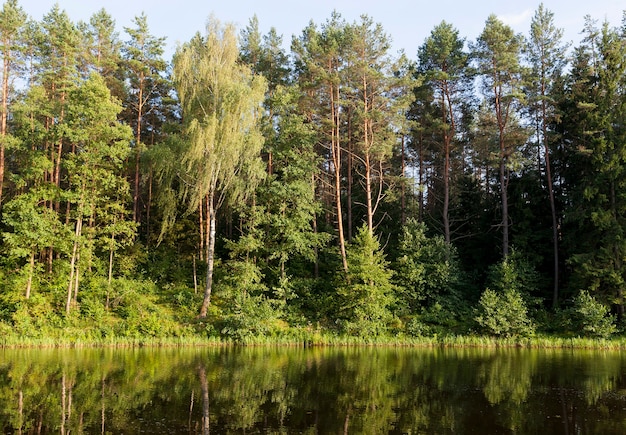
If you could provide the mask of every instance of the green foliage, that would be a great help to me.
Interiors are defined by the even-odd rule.
[[[583,290],[574,299],[573,307],[571,309],[572,326],[574,326],[574,331],[582,332],[582,335],[590,337],[607,338],[616,332],[615,320],[614,316],[611,316],[608,307],[599,302],[592,296],[588,292]]]
[[[488,287],[481,296],[475,316],[475,320],[482,329],[489,334],[498,336],[531,335],[534,331],[535,327],[528,314],[528,304],[534,302],[529,295],[535,288],[537,280],[537,274],[529,263],[518,253],[514,252],[499,263],[491,267],[488,276]]]
[[[253,337],[264,337],[272,332],[280,317],[284,301],[271,298],[268,289],[262,282],[262,276],[258,266],[251,261],[233,259],[225,264],[226,271],[225,275],[219,279],[216,288],[216,300],[215,304],[221,308],[221,313],[215,321],[215,325],[221,335],[240,342]]]
[[[44,202],[57,199],[56,190],[53,186],[45,185],[16,197],[4,205],[2,217],[3,222],[9,229],[2,233],[8,255],[12,257],[25,258],[33,252],[49,246],[63,247],[62,251],[67,251],[67,239],[69,235],[66,228],[62,225],[56,212],[49,208],[41,206]]]
[[[455,251],[451,246],[447,245],[442,236],[429,237],[426,233],[426,226],[410,218],[403,230],[398,252],[399,256],[394,265],[395,272],[394,283],[398,286],[400,302],[411,313],[416,313],[424,306],[430,306],[438,299],[453,292],[455,285],[460,281],[460,271],[456,263]]]
[[[513,291],[519,293],[528,303],[530,295],[535,293],[537,289],[539,280],[539,275],[531,263],[517,251],[513,250],[507,258],[489,268],[487,279],[487,287],[491,288],[501,293],[508,291]]]
[[[171,66],[173,82],[165,78],[164,39],[150,36],[145,15],[136,18],[125,45],[118,40],[113,19],[102,9],[87,23],[74,24],[57,4],[39,23],[28,19],[15,0],[7,0],[0,11],[0,52],[5,62],[0,141],[0,198],[1,209],[0,328],[32,339],[106,340],[113,337],[135,340],[196,334],[244,342],[327,333],[323,340],[352,342],[396,333],[432,339],[478,327],[506,343],[516,343],[539,323],[543,331],[609,338],[617,331],[608,307],[623,313],[626,283],[626,98],[624,29],[587,21],[569,68],[552,15],[541,6],[532,21],[528,43],[492,14],[468,56],[463,39],[450,23],[436,26],[418,52],[414,70],[405,56],[389,56],[389,39],[382,27],[366,16],[351,25],[335,13],[319,28],[312,24],[292,44],[293,67],[274,28],[263,39],[255,17],[239,42],[234,27],[210,19],[205,32],[180,45]],[[562,290],[577,295],[573,307],[554,313],[536,308]],[[367,221],[345,252],[332,244],[330,230],[351,232],[363,220]],[[570,268],[553,275],[550,249]],[[199,303],[210,305],[208,319],[195,319]],[[483,83],[483,104],[475,107],[476,84]],[[568,286],[547,292],[552,275]],[[513,245],[532,258],[508,252],[509,234]],[[216,288],[212,300],[210,278],[215,260]],[[496,227],[506,232],[499,250]],[[553,174],[554,190],[542,179]],[[537,129],[530,138],[524,125]],[[406,105],[416,96],[407,118]],[[547,219],[550,204],[554,222]]]
[[[533,334],[534,330],[534,326],[531,320],[528,316],[528,311],[525,303],[519,292],[514,289],[507,289],[502,294],[490,289],[486,289],[480,299],[475,318],[477,323],[483,331],[491,335],[508,337],[520,335],[524,336]]]
[[[347,275],[340,274],[338,278],[346,281],[338,287],[339,307],[338,315],[343,330],[352,335],[367,336],[377,336],[383,334],[392,320],[393,316],[390,308],[395,298],[395,287],[391,282],[393,274],[380,247],[378,239],[372,235],[365,225],[359,229],[352,243],[347,247],[348,269]]]

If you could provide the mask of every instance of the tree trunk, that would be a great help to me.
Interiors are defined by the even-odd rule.
[[[502,229],[502,255],[503,259],[507,258],[509,253],[509,236],[508,213],[508,196],[506,182],[506,167],[504,157],[501,157],[500,166],[500,189],[501,203],[502,219],[501,223]]]
[[[508,206],[508,194],[507,190],[508,184],[508,178],[506,172],[506,163],[508,158],[505,141],[505,128],[507,123],[508,107],[503,110],[500,89],[494,85],[494,103],[498,130],[499,152],[499,174],[502,218],[501,222],[502,232],[502,258],[505,259],[509,256],[509,229]]]
[[[444,150],[444,192],[443,219],[445,240],[447,245],[451,245],[451,233],[449,217],[450,189],[450,160],[452,140],[455,134],[456,128],[454,115],[448,82],[444,81],[442,85],[442,95],[441,99],[442,111],[442,116],[444,125],[449,125],[449,129],[443,131]]]
[[[366,207],[366,214],[368,231],[371,237],[373,235],[373,207],[372,203],[371,174],[371,167],[370,156],[368,151],[366,151],[365,156],[365,173]],[[366,138],[367,141],[367,135]]]
[[[316,242],[314,249],[315,254],[314,271],[314,278],[319,278],[319,248]],[[312,224],[314,233],[317,237],[318,230],[317,223],[317,216],[318,215],[314,214]],[[313,198],[315,198],[315,174],[312,174],[311,179],[312,182]]]
[[[74,286],[74,278],[76,273],[77,275],[76,264],[78,255],[79,241],[82,229],[82,218],[80,218],[76,221],[75,232],[75,237],[73,245],[72,254],[70,262],[70,277],[68,287],[66,303],[66,315],[70,314],[71,305],[72,301],[72,296],[75,291]]]
[[[140,73],[138,90],[137,111],[137,124],[135,134],[135,168],[134,179],[133,202],[133,221],[138,223],[139,209],[139,190],[140,174],[139,169],[141,145],[141,126],[143,113],[143,72]]]
[[[450,161],[450,147],[448,137],[444,141],[444,148],[445,146],[444,155],[444,190],[443,213],[443,220],[445,241],[448,246],[451,244],[451,235],[449,217],[449,205],[450,189],[449,185]]]
[[[352,239],[353,235],[353,202],[352,198],[353,178],[353,153],[352,128],[352,114],[350,109],[348,115],[348,141],[347,166],[347,204],[346,202],[347,209],[347,239],[349,243]]]
[[[401,190],[400,194],[401,196],[401,223],[403,227],[406,223],[406,173],[405,175],[406,167],[406,160],[405,152],[406,154],[405,145],[405,137],[403,133],[401,140]]]
[[[547,137],[547,129],[546,125],[547,117],[547,110],[545,100],[544,98],[542,101],[542,136],[544,144],[545,162],[545,166],[552,220],[553,254],[553,271],[554,275],[553,292],[553,299],[552,303],[554,309],[558,306],[559,291],[559,254],[558,231],[558,224],[552,177],[548,142]],[[545,93],[543,89],[541,93]]]
[[[7,132],[8,101],[9,81],[9,59],[7,55],[4,60],[3,65],[2,97],[2,107],[0,127],[0,204],[0,208],[2,203],[2,197],[4,184],[5,162],[5,143]]]
[[[198,292],[198,287],[197,272],[196,255],[194,252],[193,257],[193,274],[194,290],[194,294],[197,294]]]
[[[216,226],[216,211],[215,211],[213,194],[209,194],[206,199],[207,203],[207,217],[208,227],[206,233],[206,277],[205,288],[202,306],[200,312],[200,317],[206,317],[211,298],[214,261],[215,238]]]
[[[331,146],[334,174],[335,205],[337,216],[337,225],[340,253],[342,258],[343,272],[348,273],[348,267],[346,249],[346,243],[344,234],[341,198],[341,153],[340,138],[339,111],[337,107],[339,96],[339,90],[334,88],[331,84],[330,90],[331,104],[331,114],[333,122],[331,138]]]
[[[115,237],[112,233],[111,240],[111,246],[109,251],[109,255],[108,278],[108,283],[107,288],[105,305],[105,309],[109,310],[110,298],[110,293],[112,281],[114,250]]]
[[[153,189],[152,182],[153,184],[153,172],[151,167],[150,169],[148,179],[148,195],[146,207],[146,242],[148,245],[150,240],[151,224],[151,205],[153,193],[152,191]]]
[[[205,369],[204,367],[200,367],[199,370],[200,385],[201,387],[203,404],[202,415],[202,435],[208,435],[210,432],[210,399],[209,395],[208,382]]]
[[[419,166],[418,179],[419,187],[418,202],[419,200],[418,209],[418,221],[423,223],[424,205],[424,191],[423,187],[424,177],[424,158],[423,135],[420,130],[419,137]]]
[[[26,300],[30,298],[31,290],[35,264],[35,254],[34,250],[31,250],[30,258],[29,263],[29,271],[25,296]]]

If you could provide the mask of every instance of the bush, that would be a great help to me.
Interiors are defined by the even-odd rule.
[[[431,327],[421,321],[419,317],[414,317],[405,325],[405,330],[406,334],[412,337],[422,337],[431,335],[432,333]]]
[[[244,294],[240,294],[234,302],[234,305],[218,324],[221,334],[236,341],[241,342],[253,337],[258,338],[270,335],[278,321],[277,311],[272,305],[271,301],[261,296],[252,296]]]
[[[338,287],[338,297],[339,309],[337,322],[346,333],[363,337],[383,335],[393,318],[390,308],[394,300],[395,287],[391,281],[393,275],[382,251],[378,239],[370,234],[366,226],[362,226],[359,230],[353,241],[347,248],[348,271],[347,275],[342,272],[338,275],[338,280],[346,281]]]
[[[442,236],[428,237],[426,233],[426,225],[410,219],[404,227],[399,248],[399,256],[395,263],[394,268],[396,272],[394,280],[399,289],[400,299],[400,306],[411,313],[417,313],[422,306],[430,306],[443,296],[452,294],[456,285],[460,280],[460,270],[457,264],[456,253],[453,248],[447,245]]]
[[[508,337],[516,335],[532,335],[534,332],[534,326],[532,322],[528,317],[526,304],[518,291],[513,289],[506,290],[501,294],[487,288],[480,299],[475,319],[482,330],[490,335]]]
[[[609,314],[609,308],[599,302],[586,291],[582,290],[574,300],[574,304],[572,310],[572,317],[573,323],[578,331],[582,331],[584,335],[591,337],[603,338],[607,338],[616,331],[615,318]]]

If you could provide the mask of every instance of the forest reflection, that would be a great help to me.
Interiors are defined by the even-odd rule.
[[[228,347],[224,348],[120,349],[76,349],[0,350],[0,429],[5,433],[180,433],[191,434],[224,433],[626,433],[626,404],[625,359],[621,352],[465,348],[461,349],[349,348],[321,348]]]

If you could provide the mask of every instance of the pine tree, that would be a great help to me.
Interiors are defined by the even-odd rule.
[[[130,91],[125,105],[129,124],[133,128],[135,136],[134,145],[134,167],[132,172],[133,188],[133,220],[138,223],[140,219],[140,192],[141,172],[140,164],[141,156],[145,146],[144,141],[149,119],[147,115],[152,111],[157,111],[157,104],[162,102],[157,91],[163,91],[161,84],[166,67],[166,63],[162,58],[164,49],[165,37],[158,38],[150,34],[146,15],[142,14],[134,19],[135,28],[124,28],[130,39],[123,47],[126,75],[130,84]]]
[[[103,8],[91,16],[88,23],[83,26],[83,33],[85,40],[86,47],[81,55],[85,58],[85,65],[89,71],[95,71],[103,77],[113,96],[123,101],[126,97],[123,80],[122,61],[122,43],[119,38],[119,34],[115,29],[115,20]]]
[[[330,187],[330,195],[324,195],[323,202],[334,209],[335,226],[344,273],[348,271],[346,252],[346,239],[344,225],[344,214],[342,200],[342,168],[344,164],[344,152],[342,146],[341,134],[344,112],[341,107],[344,97],[344,87],[343,70],[345,65],[344,60],[347,48],[348,37],[347,24],[336,11],[319,30],[312,22],[298,39],[294,39],[292,47],[295,57],[295,66],[298,83],[302,92],[301,108],[308,120],[315,122],[321,145],[320,154],[325,157],[324,165],[327,178],[321,184],[325,190],[326,185]]]
[[[471,76],[469,70],[469,54],[464,51],[464,40],[459,37],[458,32],[449,24],[444,21],[434,28],[419,50],[418,74],[423,80],[425,85],[430,87],[438,115],[434,121],[442,152],[443,168],[441,175],[443,182],[443,208],[442,212],[444,235],[447,244],[451,243],[450,203],[451,161],[454,152],[458,153],[458,142],[462,132],[464,111],[471,101]]]
[[[389,40],[380,24],[375,24],[368,16],[362,16],[361,21],[349,27],[349,52],[345,54],[348,61],[346,84],[349,88],[348,103],[353,131],[347,134],[355,134],[354,158],[358,161],[365,195],[365,222],[372,236],[375,226],[374,216],[387,193],[389,182],[386,178],[394,148],[398,145],[410,101],[410,75],[398,75],[404,68],[405,59],[393,60],[389,54]]]
[[[27,18],[26,14],[18,4],[17,0],[8,0],[3,5],[2,10],[0,10],[0,54],[3,63],[2,76],[2,81],[0,123],[0,205],[1,207],[3,197],[5,173],[5,155],[7,146],[12,142],[12,138],[9,133],[7,120],[9,116],[9,108],[12,98],[10,85],[15,78],[16,72],[19,77],[19,71],[23,60],[24,40],[24,28]]]
[[[515,128],[515,115],[523,96],[521,92],[522,80],[520,60],[522,38],[514,33],[512,28],[504,24],[493,14],[487,19],[485,26],[474,47],[474,55],[477,61],[478,70],[483,79],[484,93],[494,113],[496,122],[499,151],[499,184],[501,204],[502,255],[504,259],[509,253],[509,236],[508,187],[511,157],[519,143],[515,139],[512,144],[508,133]]]
[[[537,138],[543,148],[546,182],[550,203],[552,222],[553,254],[553,290],[552,303],[555,308],[558,303],[559,291],[559,222],[557,215],[552,167],[550,157],[552,153],[550,147],[549,126],[553,121],[556,115],[556,102],[554,98],[555,86],[561,76],[566,63],[565,58],[567,46],[562,43],[563,30],[554,26],[553,13],[549,11],[541,4],[535,13],[531,23],[530,37],[527,42],[525,51],[532,69],[528,88],[530,109],[537,121]]]
[[[354,239],[348,247],[348,253],[349,269],[346,280],[340,279],[343,283],[338,290],[339,302],[339,316],[343,319],[346,332],[362,336],[380,335],[385,332],[393,316],[390,309],[392,303],[395,299],[395,288],[391,281],[393,274],[381,249],[378,239],[371,235],[367,226],[363,225],[359,230]]]
[[[569,193],[570,205],[568,212],[566,236],[571,252],[568,260],[573,269],[571,286],[575,289],[587,290],[600,300],[616,306],[621,320],[624,313],[624,285],[626,281],[626,266],[623,261],[626,251],[624,232],[626,225],[626,132],[622,127],[626,119],[626,99],[624,95],[626,71],[626,48],[623,35],[605,23],[599,30],[588,17],[582,45],[576,49],[569,83],[562,104],[563,133],[566,146],[567,167],[564,176]]]

